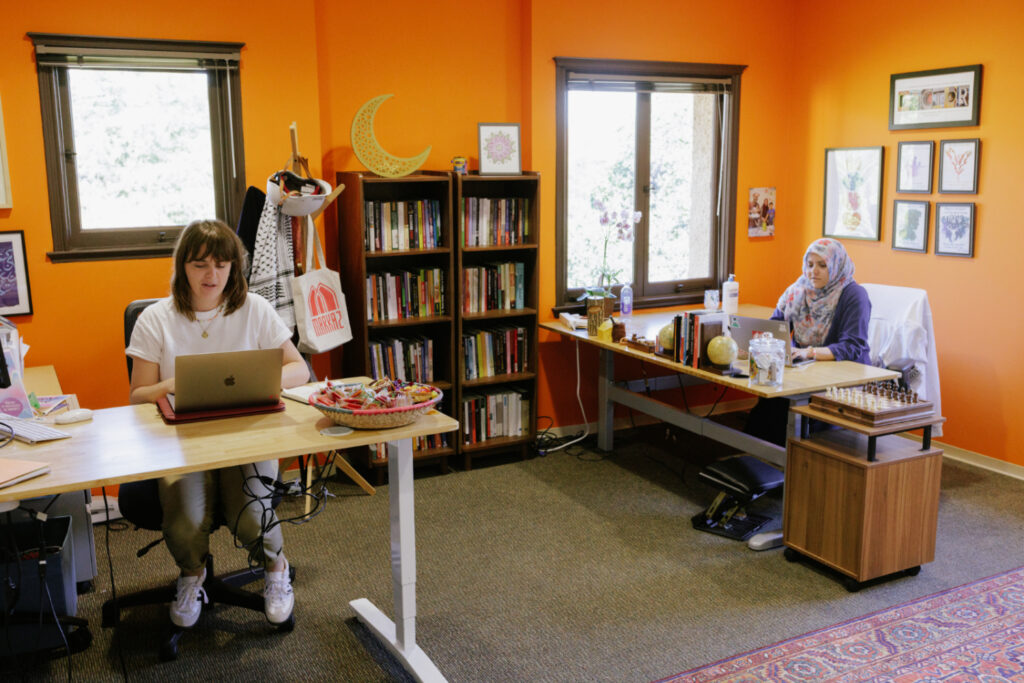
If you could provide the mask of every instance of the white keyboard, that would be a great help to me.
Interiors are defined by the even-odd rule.
[[[72,437],[69,433],[59,430],[37,421],[2,415],[0,419],[0,438],[4,438],[9,434],[20,441],[30,444],[34,443]]]

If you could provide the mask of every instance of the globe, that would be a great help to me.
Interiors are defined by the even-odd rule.
[[[719,366],[728,366],[736,359],[738,352],[738,347],[735,341],[730,337],[724,335],[720,335],[713,338],[708,344],[707,354],[711,362]]]
[[[675,343],[674,336],[674,327],[672,323],[669,323],[659,330],[658,335],[658,341],[662,349],[666,351],[673,351]]]

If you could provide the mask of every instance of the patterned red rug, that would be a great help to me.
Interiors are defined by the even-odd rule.
[[[891,683],[962,683],[968,681],[1002,682],[1024,680],[1024,567],[907,603],[663,679],[657,683],[729,682],[734,683],[786,682],[806,681],[846,683],[876,681]]]

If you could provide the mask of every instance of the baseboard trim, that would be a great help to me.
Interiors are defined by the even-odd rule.
[[[1024,467],[995,458],[947,444],[933,439],[931,443],[934,447],[942,449],[945,458],[978,467],[996,473],[1024,481]],[[922,437],[914,434],[900,434],[905,438],[920,442]]]

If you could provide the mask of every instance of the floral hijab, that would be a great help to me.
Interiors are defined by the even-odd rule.
[[[822,345],[828,332],[841,294],[844,288],[853,281],[854,265],[841,243],[831,238],[821,238],[810,244],[802,258],[805,265],[808,255],[813,253],[823,258],[827,266],[829,279],[823,288],[817,290],[805,273],[784,291],[777,304],[777,309],[782,312],[784,319],[792,322],[795,342],[802,347]]]

